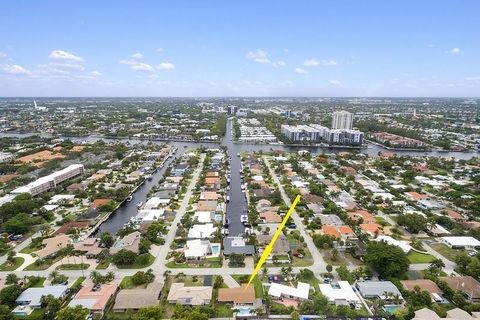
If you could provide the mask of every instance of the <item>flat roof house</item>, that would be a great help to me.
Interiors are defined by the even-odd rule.
[[[224,255],[229,255],[232,253],[249,255],[253,255],[255,252],[255,247],[252,245],[247,245],[242,237],[228,237],[224,239],[223,243],[224,247]]]
[[[388,281],[364,281],[362,282],[357,282],[355,286],[363,297],[367,299],[372,299],[379,298],[383,300],[389,300],[393,297],[388,294],[396,295],[403,300],[401,293],[398,289],[392,282]]]
[[[55,298],[64,298],[68,291],[68,286],[64,285],[54,285],[56,286],[34,287],[28,288],[20,294],[20,295],[16,300],[16,305],[28,306],[31,308],[41,308],[41,300],[42,296],[52,295]]]
[[[209,304],[211,300],[213,290],[211,286],[185,287],[184,283],[172,283],[167,299],[168,302],[174,304],[188,305],[195,306]]]
[[[273,282],[272,282],[269,289],[268,294],[276,299],[283,300],[284,298],[299,301],[307,300],[309,296],[310,284],[301,282],[298,282],[297,288]]]
[[[357,306],[360,302],[360,298],[357,296],[352,287],[347,281],[340,281],[336,282],[333,282],[329,284],[319,284],[319,288],[323,295],[327,297],[330,303],[337,305],[352,305]]]
[[[218,228],[214,227],[212,223],[208,223],[206,224],[196,224],[192,226],[188,232],[187,238],[190,239],[206,239],[211,238],[213,234],[217,229]]]
[[[449,247],[454,248],[462,248],[471,249],[480,248],[480,241],[470,236],[448,236],[446,237],[440,237],[441,241],[448,245]]]
[[[154,281],[145,288],[123,289],[117,294],[113,308],[113,312],[124,312],[128,310],[139,310],[139,309],[158,305],[159,301],[158,299],[163,285],[156,281]]]

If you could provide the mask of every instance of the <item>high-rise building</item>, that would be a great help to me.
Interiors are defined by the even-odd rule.
[[[349,112],[345,111],[338,111],[333,113],[332,122],[332,129],[334,130],[338,129],[343,130],[352,130],[353,124],[353,114]]]

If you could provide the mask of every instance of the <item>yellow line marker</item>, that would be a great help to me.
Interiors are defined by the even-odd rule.
[[[246,290],[260,270],[262,266],[271,252],[274,244],[282,231],[285,225],[292,213],[295,208],[301,197],[300,195],[297,195],[291,206],[287,212],[283,220],[280,225],[277,229],[270,242],[265,248],[246,286],[245,289]]]

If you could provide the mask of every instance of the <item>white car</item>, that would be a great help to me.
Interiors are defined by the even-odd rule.
[[[248,222],[248,215],[241,215],[240,219],[242,223],[244,223]]]

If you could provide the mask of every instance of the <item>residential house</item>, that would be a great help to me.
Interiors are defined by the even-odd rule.
[[[337,305],[349,305],[355,307],[361,303],[360,299],[354,291],[351,285],[346,281],[340,281],[336,282],[328,283],[323,283],[319,284],[319,288],[322,294],[328,299],[330,303]]]
[[[227,256],[231,254],[232,253],[248,255],[252,256],[255,252],[255,247],[252,245],[247,245],[245,241],[242,237],[226,237],[228,238],[224,238],[223,244],[224,248],[223,254]]]
[[[268,291],[268,294],[274,298],[274,299],[279,300],[285,303],[290,305],[292,301],[295,302],[299,302],[303,301],[308,300],[309,296],[310,288],[310,284],[301,282],[298,282],[297,287],[293,287],[273,282],[272,282]]]
[[[121,239],[116,241],[114,244],[110,249],[110,254],[114,254],[118,252],[123,249],[124,249],[138,253],[139,251],[139,245],[141,237],[141,233],[139,231],[135,231],[125,236]]]
[[[167,299],[168,303],[194,306],[205,305],[210,303],[212,296],[213,288],[210,286],[201,286],[187,287],[182,283],[172,283]]]
[[[391,303],[397,298],[403,301],[403,298],[400,291],[398,289],[392,282],[388,281],[361,281],[363,282],[358,282],[354,285],[365,299],[379,299],[387,301]]]
[[[33,309],[41,308],[41,300],[42,296],[52,295],[54,298],[63,299],[67,295],[68,291],[68,286],[64,285],[53,285],[55,286],[36,287],[32,287],[28,288],[21,293],[15,301],[17,305],[27,306]]]
[[[448,286],[455,291],[461,291],[464,295],[467,301],[471,303],[480,303],[480,282],[470,276],[451,276],[449,277],[440,277],[440,280],[445,281]]]
[[[211,238],[217,229],[212,223],[209,223],[205,224],[196,224],[192,226],[188,232],[187,238],[190,239],[207,239]]]
[[[136,311],[143,308],[155,306],[159,305],[159,296],[162,288],[162,284],[156,281],[148,284],[146,288],[123,289],[117,294],[113,308],[113,312],[125,312],[128,310],[132,310]]]
[[[218,302],[226,303],[230,303],[235,306],[248,305],[252,305],[256,302],[255,290],[253,284],[247,287],[245,283],[241,287],[227,288],[220,288],[218,291],[218,299],[217,297]]]
[[[103,315],[104,312],[107,305],[110,300],[114,295],[118,287],[118,283],[114,282],[110,282],[112,283],[102,284],[99,289],[92,284],[94,283],[89,283],[83,286],[77,293],[73,298],[68,305],[72,307],[79,305],[86,309],[90,310],[91,313],[96,314]]]
[[[404,280],[400,281],[403,286],[406,290],[412,291],[418,286],[421,290],[429,292],[431,296],[433,302],[439,303],[446,302],[446,301],[443,297],[443,291],[439,288],[437,284],[431,280],[427,279],[419,279],[415,280]]]

